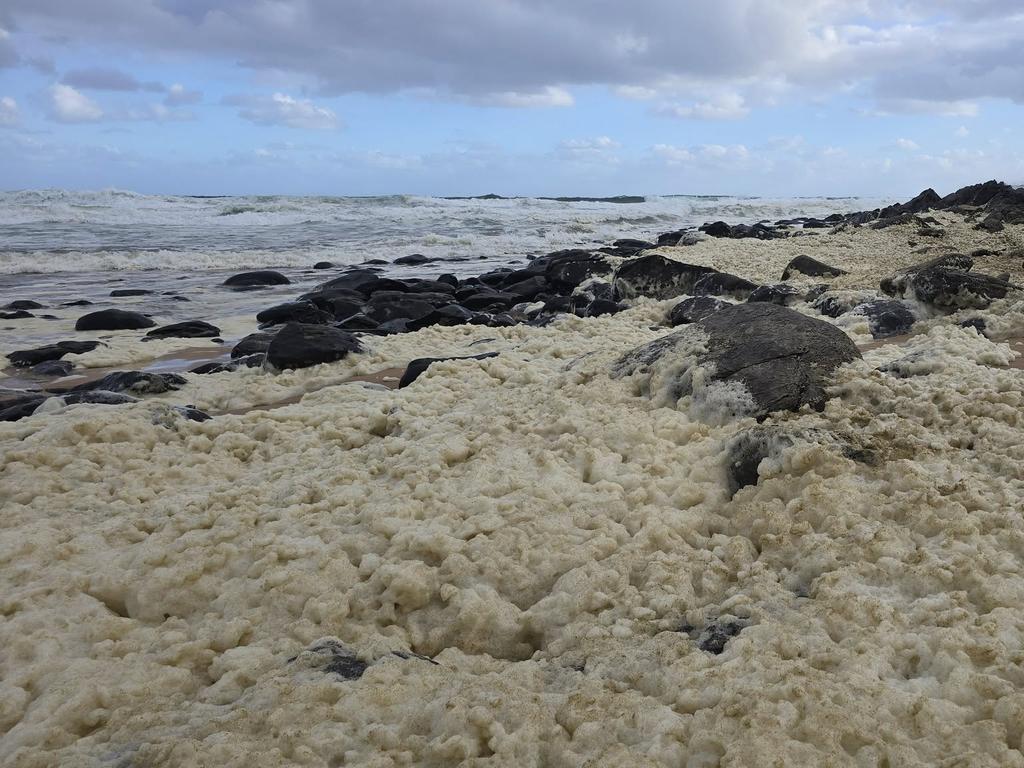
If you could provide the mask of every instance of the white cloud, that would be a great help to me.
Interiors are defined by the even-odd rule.
[[[895,144],[897,148],[909,151],[915,151],[920,149],[919,145],[912,140],[905,138],[896,138]]]
[[[743,97],[736,93],[722,93],[709,100],[697,102],[689,105],[670,104],[662,104],[654,110],[655,114],[685,119],[718,120],[736,120],[747,116],[750,110],[746,105]]]
[[[681,165],[691,163],[696,159],[694,154],[690,150],[666,144],[657,144],[652,149],[655,156],[667,163],[671,165]]]
[[[578,163],[609,165],[617,165],[621,160],[614,152],[622,146],[607,135],[594,138],[564,140],[558,145],[557,154],[563,158]]]
[[[0,99],[0,127],[7,127],[17,125],[20,120],[19,108],[14,98],[5,96]]]
[[[954,135],[959,138],[963,138],[967,137],[970,133],[969,129],[965,126],[962,125],[954,131]]]
[[[69,85],[61,84],[55,84],[49,89],[50,107],[50,113],[52,118],[58,121],[71,123],[96,121],[102,118],[104,113],[98,104]]]
[[[245,107],[238,112],[242,118],[261,125],[274,125],[313,130],[331,130],[339,127],[341,122],[335,113],[329,108],[316,105],[310,99],[298,99],[283,93],[275,93],[269,97],[234,97],[226,102]]]
[[[571,93],[560,87],[548,86],[539,91],[535,92],[506,91],[487,94],[474,100],[484,105],[517,108],[569,107],[574,105],[574,99]]]

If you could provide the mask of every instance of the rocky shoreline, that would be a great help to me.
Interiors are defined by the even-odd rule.
[[[56,321],[79,328],[53,343],[8,350],[11,368],[33,372],[39,389],[4,391],[0,399],[5,579],[0,760],[13,765],[399,764],[635,765],[932,765],[959,754],[979,766],[1022,765],[1023,566],[1018,563],[1024,483],[1024,383],[1015,346],[1024,335],[1024,192],[989,181],[941,197],[929,189],[903,205],[848,215],[747,225],[720,222],[598,248],[559,251],[470,277],[437,272],[441,264],[403,256],[419,277],[384,275],[377,263],[344,270],[316,264],[326,280],[244,320],[207,317],[172,323],[115,306]],[[212,358],[180,370],[113,370],[111,360],[147,361],[202,342]],[[281,271],[259,270],[228,277],[224,289],[279,296],[293,284]],[[47,297],[25,296],[8,303],[6,313],[45,314]],[[85,381],[66,378],[84,365],[105,375]]]

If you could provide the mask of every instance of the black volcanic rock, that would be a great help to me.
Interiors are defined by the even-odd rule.
[[[65,354],[82,354],[96,349],[100,343],[96,341],[62,341],[55,344],[32,349],[21,350],[10,353],[8,357],[12,364],[19,367],[33,366],[45,361],[61,359]]]
[[[257,270],[240,273],[232,276],[224,281],[223,285],[234,288],[245,288],[257,286],[262,286],[285,285],[291,282],[287,277],[279,272],[272,270]]]
[[[831,324],[770,303],[744,303],[723,308],[681,330],[637,348],[620,359],[613,367],[612,376],[633,376],[640,390],[663,404],[675,404],[682,396],[693,395],[695,405],[699,400],[698,418],[718,418],[722,413],[703,411],[715,382],[738,387],[730,397],[731,408],[741,408],[730,416],[744,414],[762,417],[774,411],[799,409],[805,405],[821,410],[827,398],[825,389],[829,375],[838,365],[860,358],[860,353],[847,335]],[[699,378],[695,375],[699,368],[705,372]],[[694,391],[694,379],[700,382]],[[742,391],[747,401],[743,406]]]
[[[758,286],[753,282],[729,273],[719,272],[710,272],[700,276],[695,282],[693,292],[695,296],[720,296],[725,295],[734,297],[738,299],[746,299]]]
[[[682,263],[657,254],[649,254],[625,262],[616,270],[613,283],[619,296],[627,299],[642,296],[665,299],[685,294],[692,294],[697,280],[703,275],[715,272],[713,268]]]
[[[278,370],[296,369],[339,360],[351,353],[362,351],[362,346],[357,337],[345,331],[328,326],[293,323],[287,323],[276,335],[267,349],[266,362]]]
[[[434,358],[423,358],[415,359],[409,363],[398,384],[398,388],[403,388],[409,386],[418,378],[434,363],[455,360],[481,360],[498,356],[498,352],[490,352],[477,355],[469,356]]]
[[[696,322],[703,319],[713,313],[730,305],[729,303],[710,296],[693,296],[685,299],[678,303],[670,311],[667,318],[669,326],[675,327]]]
[[[847,274],[844,270],[831,266],[805,255],[798,255],[791,260],[782,273],[781,280],[786,281],[796,274],[802,274],[808,276],[813,276],[834,277]]]
[[[335,314],[326,311],[310,301],[295,301],[281,304],[260,311],[256,316],[258,322],[274,325],[289,322],[295,322],[311,324],[326,324],[335,319]]]
[[[159,327],[147,332],[146,337],[151,338],[213,338],[219,336],[221,332],[219,328],[204,321],[195,320],[176,323]]]
[[[156,323],[148,316],[138,312],[115,309],[106,309],[84,315],[77,320],[75,330],[82,331],[111,330],[134,330],[154,327]]]

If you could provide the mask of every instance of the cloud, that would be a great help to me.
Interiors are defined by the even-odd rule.
[[[965,126],[962,125],[954,131],[954,135],[959,138],[963,138],[967,137],[970,133],[969,129]]]
[[[18,105],[14,98],[5,96],[0,99],[0,127],[8,127],[17,125],[20,121],[20,115]]]
[[[459,100],[505,107],[569,106],[577,88],[604,84],[622,97],[664,102],[663,114],[699,119],[733,119],[768,101],[789,97],[822,99],[844,93],[876,107],[879,113],[925,113],[970,116],[982,99],[997,98],[1024,103],[1024,15],[1017,0],[721,0],[713,2],[651,0],[635,4],[598,0],[447,0],[443,3],[402,0],[339,3],[334,0],[132,0],[93,0],[83,4],[60,0],[5,0],[6,14],[35,39],[64,39],[83,45],[238,61],[259,79],[271,75],[312,84],[309,92],[327,96],[345,93],[424,91]],[[18,61],[6,37],[0,44],[0,61]]]
[[[316,130],[330,130],[340,127],[341,122],[333,111],[329,108],[318,106],[308,99],[298,99],[283,93],[275,93],[270,96],[238,96],[226,98],[225,103],[241,106],[239,116],[258,125],[277,126]]]
[[[520,108],[561,107],[573,106],[574,100],[572,94],[560,87],[548,86],[536,92],[528,93],[513,91],[485,94],[473,100],[483,105]]]
[[[165,106],[178,106],[199,103],[202,99],[202,92],[197,90],[188,90],[182,84],[174,83],[167,90],[167,94],[164,100]]]
[[[165,87],[157,82],[141,82],[131,75],[117,69],[100,67],[93,67],[68,71],[62,79],[63,83],[79,89],[118,91],[132,92],[139,91],[164,92]]]
[[[607,136],[600,136],[595,138],[577,139],[571,139],[560,142],[557,148],[557,154],[562,158],[578,163],[613,165],[619,163],[621,159],[614,153],[622,147],[619,143]]]
[[[9,32],[0,26],[0,69],[8,67],[14,67],[20,63],[20,59],[19,55],[15,49]]]
[[[689,147],[680,147],[668,144],[656,144],[650,150],[656,159],[673,166],[695,164],[734,167],[745,163],[753,157],[751,151],[743,144],[730,145],[706,144]]]
[[[920,149],[920,146],[912,140],[904,138],[897,138],[894,143],[897,148],[908,151],[916,151]]]
[[[69,85],[61,84],[55,84],[49,89],[50,107],[50,114],[52,118],[60,122],[72,123],[89,122],[100,120],[103,116],[103,110],[93,101]]]
[[[723,93],[710,100],[698,102],[690,105],[668,104],[663,104],[654,109],[654,113],[663,116],[687,119],[716,120],[733,120],[746,117],[750,111],[741,95],[734,93]]]

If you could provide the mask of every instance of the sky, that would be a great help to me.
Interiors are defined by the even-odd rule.
[[[0,188],[126,189],[157,194],[520,195],[702,194],[911,196],[929,185],[941,193],[991,178],[1024,184],[1024,0],[382,0],[4,0],[0,5]]]

